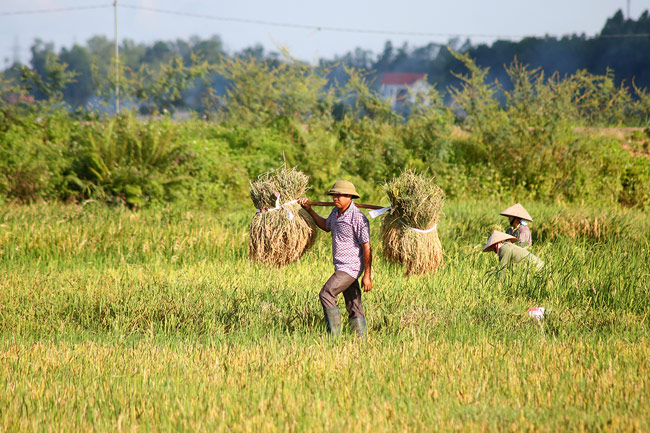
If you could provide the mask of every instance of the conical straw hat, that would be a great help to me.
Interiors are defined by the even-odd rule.
[[[518,240],[513,236],[512,236],[500,231],[493,231],[488,239],[486,244],[482,252],[488,252],[489,249],[496,244],[503,241],[507,241]]]
[[[521,204],[518,203],[514,205],[501,212],[500,215],[506,216],[510,216],[522,219],[529,221],[534,221],[530,215]]]

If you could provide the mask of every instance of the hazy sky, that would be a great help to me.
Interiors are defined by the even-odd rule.
[[[359,47],[379,53],[389,38],[396,47],[406,42],[413,46],[421,46],[431,42],[446,43],[453,34],[468,37],[474,42],[494,40],[487,34],[517,40],[523,35],[538,36],[583,33],[589,36],[599,32],[607,19],[619,9],[627,11],[628,0],[407,0],[233,0],[229,1],[207,0],[118,0],[118,25],[118,39],[128,38],[140,42],[186,39],[193,35],[204,37],[219,35],[228,51],[232,52],[260,43],[270,52],[284,46],[296,57],[310,61],[323,57],[330,58]],[[54,43],[57,50],[78,43],[82,44],[93,35],[105,35],[112,40],[114,36],[114,21],[113,0],[0,0],[0,59],[2,66],[12,60],[17,51],[22,62],[29,62],[29,49],[35,38]],[[107,6],[99,9],[14,15],[10,12],[82,7]],[[650,6],[650,0],[630,0],[630,14],[635,19]],[[125,6],[175,11],[185,14],[209,16],[209,19],[129,8]],[[270,24],[240,22],[242,20],[289,24],[293,26],[315,26],[323,29],[275,26]],[[334,31],[326,28],[355,29],[359,32]],[[404,35],[403,32],[422,33],[427,35]],[[369,30],[377,33],[364,33],[360,30]],[[236,20],[221,20],[216,17]]]

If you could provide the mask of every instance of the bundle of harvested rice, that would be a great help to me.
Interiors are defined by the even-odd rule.
[[[249,250],[250,256],[253,260],[280,267],[297,260],[313,245],[316,237],[316,231],[310,216],[297,202],[298,198],[304,197],[308,187],[308,176],[294,168],[282,168],[260,175],[257,180],[250,182],[250,195],[257,212],[254,216],[249,229]]]
[[[391,204],[391,213],[386,215],[382,224],[382,235],[383,255],[393,262],[404,264],[406,275],[420,274],[435,271],[443,262],[443,252],[437,229],[437,225],[439,220],[444,202],[444,192],[441,188],[434,184],[433,179],[407,170],[384,186]]]

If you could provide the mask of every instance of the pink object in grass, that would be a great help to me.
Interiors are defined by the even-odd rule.
[[[528,309],[528,315],[534,319],[538,321],[544,318],[544,313],[546,309],[543,307],[532,307]]]

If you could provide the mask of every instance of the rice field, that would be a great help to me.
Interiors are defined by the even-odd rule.
[[[177,206],[159,207],[135,212],[88,202],[83,205],[39,204],[27,206],[4,205],[0,210],[0,431],[155,431],[302,432],[345,431],[380,432],[409,431],[650,431],[650,337],[648,332],[650,292],[650,220],[642,211],[525,202],[533,217],[533,252],[548,264],[542,273],[496,271],[497,256],[480,252],[491,230],[506,227],[506,220],[497,213],[511,203],[446,202],[438,227],[445,255],[444,264],[434,275],[404,277],[404,269],[381,258],[380,219],[370,221],[374,256],[374,289],[363,297],[369,327],[367,342],[358,341],[345,326],[340,340],[327,337],[317,293],[331,273],[329,236],[323,232],[300,261],[278,269],[248,260],[249,225],[255,210],[249,205],[217,212]],[[525,312],[535,305],[551,310],[541,322],[533,321]]]

